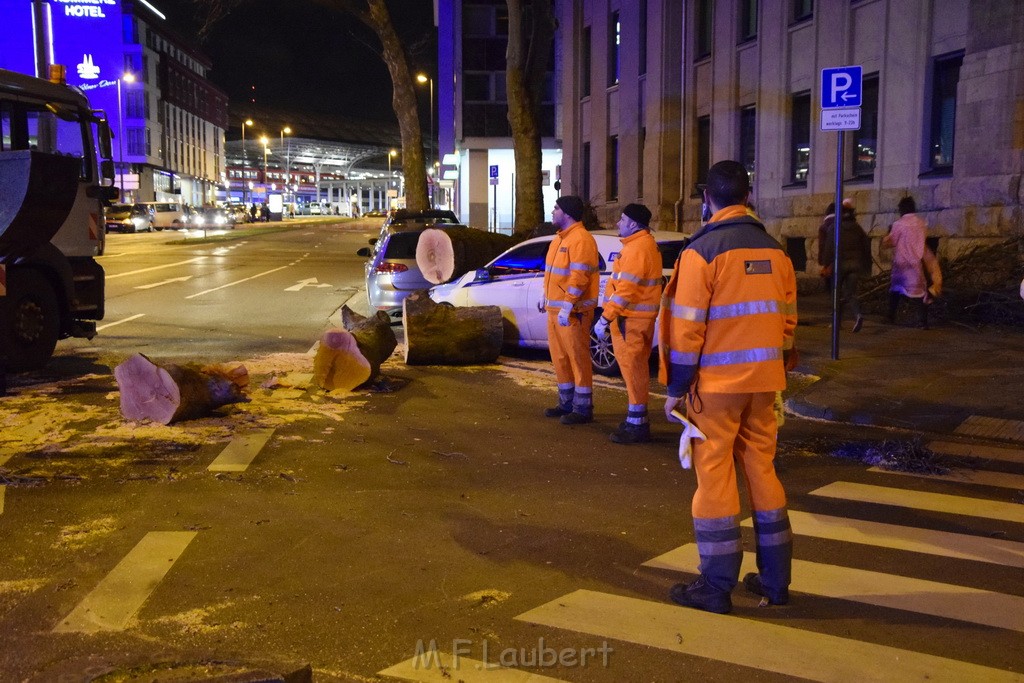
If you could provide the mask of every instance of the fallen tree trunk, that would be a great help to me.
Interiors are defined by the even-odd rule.
[[[380,372],[380,367],[392,354],[397,346],[397,339],[391,325],[391,320],[387,313],[379,311],[372,317],[363,316],[344,305],[342,312],[342,319],[343,327],[353,335],[360,351],[370,364],[371,368],[370,380],[374,379]]]
[[[522,240],[523,236],[509,236],[471,228],[459,227],[425,229],[417,242],[416,255],[417,266],[428,281],[434,284],[442,284],[484,266],[503,252]]]
[[[328,391],[339,389],[350,391],[367,382],[371,377],[372,369],[370,363],[360,350],[356,338],[349,331],[341,329],[332,329],[325,332],[322,337],[314,359],[314,370],[313,379],[316,385]]]
[[[503,338],[503,318],[499,306],[456,307],[446,304],[437,304],[429,298],[426,290],[420,290],[406,299],[403,304],[403,326],[405,333],[405,362],[410,365],[466,365],[494,363],[500,354]]]
[[[220,406],[247,400],[240,389],[248,383],[248,374],[243,365],[228,371],[220,367],[199,368],[191,366],[159,365],[142,354],[135,354],[113,369],[120,391],[120,404],[122,415],[129,420],[148,419],[164,425],[205,416]]]

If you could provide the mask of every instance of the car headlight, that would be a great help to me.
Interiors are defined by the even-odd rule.
[[[226,224],[226,219],[224,216],[218,215],[214,217],[214,224],[218,225],[222,225]]]

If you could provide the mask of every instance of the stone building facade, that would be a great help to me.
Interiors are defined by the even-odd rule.
[[[968,243],[1021,234],[1024,157],[1024,16],[1019,3],[999,0],[562,0],[559,6],[562,37],[562,89],[563,190],[587,196],[605,225],[615,222],[623,205],[641,200],[653,210],[657,229],[691,232],[698,227],[701,202],[697,188],[710,164],[729,157],[746,163],[754,178],[753,202],[771,232],[786,246],[799,270],[816,273],[817,226],[836,191],[839,133],[820,130],[821,69],[847,65],[863,66],[862,129],[844,133],[843,196],[854,199],[861,223],[872,235],[878,263],[885,266],[888,255],[877,248],[893,219],[899,197],[914,195],[940,253],[951,257]]]

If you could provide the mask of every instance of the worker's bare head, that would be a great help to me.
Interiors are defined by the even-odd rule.
[[[738,162],[726,159],[715,164],[708,171],[705,193],[706,199],[715,211],[731,205],[746,205],[750,191],[749,176],[744,166]]]

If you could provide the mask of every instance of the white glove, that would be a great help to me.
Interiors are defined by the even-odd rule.
[[[602,316],[600,316],[598,321],[595,325],[594,330],[595,337],[599,340],[603,340],[609,336],[609,328],[610,322]]]
[[[679,411],[672,411],[672,416],[676,418],[683,426],[683,431],[680,438],[679,453],[679,457],[681,465],[684,469],[690,469],[692,466],[692,439],[697,439],[700,441],[705,441],[707,437],[696,426],[691,423]]]
[[[559,326],[566,327],[570,325],[569,316],[572,309],[571,304],[564,304],[560,311],[557,318]]]

